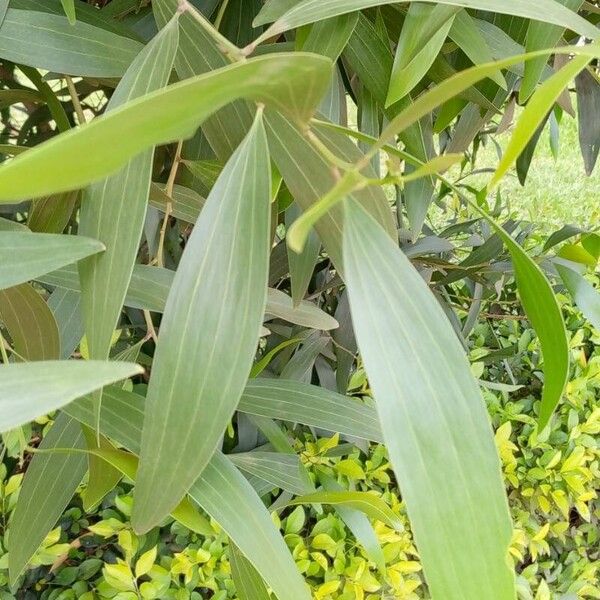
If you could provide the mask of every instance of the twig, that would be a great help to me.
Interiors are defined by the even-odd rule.
[[[158,267],[163,267],[164,263],[163,259],[164,245],[168,221],[172,213],[172,199],[174,186],[180,162],[181,162],[181,156],[183,141],[179,140],[176,151],[166,185],[165,192],[168,197],[168,201],[165,209],[165,213],[160,233],[156,260]]]
[[[72,79],[69,75],[65,75],[66,82],[73,105],[78,118],[79,125],[82,125],[86,123],[86,120],[83,109],[78,96],[74,83]]]

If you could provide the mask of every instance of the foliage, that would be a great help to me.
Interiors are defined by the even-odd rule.
[[[508,386],[507,370],[501,363],[482,360],[494,347],[518,344],[520,352],[507,360],[519,391],[516,399],[505,390],[486,388],[484,394],[496,431],[496,443],[502,459],[515,530],[510,552],[520,574],[517,583],[520,598],[596,598],[600,593],[597,582],[600,565],[596,540],[600,507],[597,492],[600,482],[599,455],[595,438],[600,430],[600,412],[596,402],[600,387],[600,357],[597,350],[598,332],[590,328],[565,297],[560,298],[569,331],[574,369],[556,422],[547,440],[537,438],[531,411],[537,385],[530,365],[538,345],[534,333],[523,320],[485,320],[476,326],[471,357],[473,371],[487,381]],[[88,598],[91,590],[96,589],[102,598],[128,591],[134,578],[127,569],[108,567],[124,560],[134,571],[141,556],[154,559],[150,571],[136,581],[148,598],[152,588],[169,585],[165,598],[199,598],[210,590],[215,598],[236,598],[235,587],[231,577],[229,539],[213,520],[213,535],[204,538],[173,522],[138,539],[130,528],[132,487],[123,482],[105,499],[99,509],[84,513],[78,496],[59,521],[60,528],[49,534],[26,576],[22,591],[40,598]],[[404,507],[399,501],[395,479],[383,445],[370,445],[367,454],[349,448],[343,456],[335,456],[343,445],[338,436],[315,438],[308,428],[290,428],[294,447],[314,480],[332,476],[344,486],[379,494],[402,520],[405,531],[398,532],[374,520],[374,528],[386,559],[385,577],[336,512],[300,506],[272,514],[301,571],[305,574],[317,599],[355,599],[363,589],[365,598],[425,598],[422,572]],[[4,476],[2,521],[7,522],[17,497],[22,474]],[[364,372],[358,370],[350,385],[354,393],[368,393]],[[8,599],[6,553],[0,560],[0,582]],[[59,559],[59,563],[50,575],[49,566]]]
[[[557,156],[562,120],[576,115],[584,169],[591,175],[600,151],[597,6],[576,0],[391,2],[383,0],[154,0],[70,1],[0,0],[0,110],[3,163],[0,167],[0,427],[3,443],[3,534],[0,576],[22,597],[196,598],[305,599],[368,598],[546,598],[551,593],[597,598],[599,378],[600,295],[596,292],[600,237],[595,230],[565,223],[550,233],[510,212],[501,182],[514,166],[521,185],[527,181],[535,149],[547,127],[552,154]],[[499,156],[482,171],[478,155],[494,144]],[[576,113],[568,89],[575,81]]]

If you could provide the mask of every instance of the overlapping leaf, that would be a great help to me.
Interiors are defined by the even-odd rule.
[[[275,21],[273,25],[267,29],[260,39],[267,39],[279,33],[324,19],[355,11],[390,3],[390,0],[305,0],[298,2],[287,0],[269,0],[255,20],[255,25],[266,24]],[[526,0],[505,0],[501,3],[491,0],[418,0],[426,2],[488,11],[532,19],[555,24],[572,30],[582,35],[595,39],[599,37],[599,30],[584,19],[555,0],[539,0],[534,4]]]
[[[29,422],[37,417],[45,415],[94,390],[119,380],[141,373],[142,369],[137,365],[129,363],[113,363],[94,361],[43,361],[28,363],[13,363],[0,366],[0,431],[5,431]],[[25,380],[28,384],[25,390],[22,385]]]
[[[83,479],[87,466],[87,461],[85,455],[72,453],[36,454],[27,468],[18,502],[10,522],[10,535],[8,539],[9,563],[9,572],[11,584],[15,584],[30,560],[48,533],[53,528]],[[62,413],[45,436],[40,445],[41,450],[56,448],[73,448],[82,449],[85,445],[79,422]]]
[[[10,202],[18,199],[40,196],[85,186],[95,180],[111,174],[121,167],[133,156],[152,146],[191,136],[200,123],[219,108],[240,97],[245,97],[274,106],[299,121],[307,120],[326,88],[330,75],[330,60],[322,56],[300,53],[278,53],[234,64],[216,71],[179,82],[130,102],[79,128],[55,137],[0,167],[0,202]],[[28,175],[35,170],[36,178]],[[115,138],[119,138],[119,144],[113,144]]]
[[[82,294],[82,304],[89,355],[91,359],[106,360],[108,356],[112,337],[130,280],[142,232],[152,174],[153,150],[149,149],[133,159],[119,172],[107,179],[94,183],[84,191],[80,216],[79,233],[101,241],[106,246],[106,251],[81,262],[79,266]],[[146,46],[133,62],[113,94],[107,109],[109,113],[131,100],[160,88],[167,84],[172,69],[178,42],[178,21],[176,17]]]

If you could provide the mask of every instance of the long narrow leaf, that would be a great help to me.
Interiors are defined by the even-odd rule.
[[[62,454],[36,454],[27,468],[19,498],[10,522],[10,535],[8,539],[9,563],[10,584],[15,585],[27,564],[64,511],[82,480],[87,466],[85,455],[73,453]],[[84,442],[79,422],[61,413],[40,444],[40,449],[45,450],[57,447],[83,449]]]
[[[201,122],[222,106],[240,97],[245,97],[274,106],[301,122],[308,119],[325,90],[330,76],[331,62],[323,56],[300,53],[279,53],[237,63],[207,74],[182,81],[134,100],[79,128],[60,135],[22,154],[0,168],[0,202],[12,202],[18,199],[40,196],[85,186],[95,180],[112,174],[131,158],[149,147],[179,139],[191,137]],[[115,138],[119,138],[119,144],[113,144]],[[95,156],[93,161],[87,160],[90,155]],[[29,176],[34,171],[37,177]]]
[[[260,112],[252,130],[224,168],[211,193],[189,240],[174,280],[163,318],[149,387],[139,474],[132,520],[137,530],[146,531],[161,520],[183,496],[205,467],[218,445],[220,438],[238,403],[250,370],[259,337],[266,300],[268,269],[271,183],[269,155]],[[157,498],[155,491],[159,485],[165,492]]]
[[[153,150],[149,149],[129,162],[123,169],[111,177],[93,184],[84,191],[80,216],[79,233],[101,241],[107,250],[100,255],[91,257],[79,264],[82,294],[82,305],[89,357],[96,360],[104,360],[108,358],[112,337],[130,280],[142,233],[152,172]],[[172,69],[178,42],[178,20],[175,19],[162,29],[134,60],[112,96],[107,109],[109,113],[131,100],[160,88],[167,84]]]
[[[29,363],[14,363],[0,366],[0,431],[5,431],[29,422],[37,417],[45,415],[94,390],[122,379],[141,373],[142,369],[138,365],[127,363],[105,363],[94,361],[45,361]],[[27,382],[27,387],[23,389],[23,382]]]
[[[0,289],[8,288],[33,279],[93,254],[104,250],[104,246],[98,241],[78,236],[71,236],[48,234],[33,234],[28,232],[14,231],[0,232]]]
[[[4,59],[42,69],[74,75],[96,77],[121,77],[142,46],[139,42],[81,21],[71,24],[66,17],[42,12],[9,8],[0,28],[0,56]]]
[[[190,496],[212,517],[217,521],[254,566],[279,598],[291,597],[295,600],[310,600],[310,594],[281,536],[275,527],[267,510],[249,483],[223,454],[217,450],[200,477],[190,488]],[[134,453],[139,453],[142,433],[143,402],[141,397],[124,391],[107,389],[101,413],[101,429],[104,434]],[[88,399],[69,405],[68,410],[73,416],[89,425],[94,423],[92,403]]]
[[[483,597],[512,600],[515,594],[513,575],[507,565],[507,553],[511,535],[510,519],[491,430],[481,394],[471,373],[462,347],[438,303],[419,274],[398,248],[363,211],[347,202],[346,209],[345,265],[353,321],[359,345],[375,397],[386,444],[406,504],[427,579],[433,598],[455,599]]]

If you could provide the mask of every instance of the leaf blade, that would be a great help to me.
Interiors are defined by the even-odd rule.
[[[141,373],[142,369],[137,365],[129,363],[105,363],[94,361],[44,361],[42,362],[5,364],[0,367],[0,404],[2,411],[0,418],[0,431],[6,431],[59,408],[80,397],[105,385]],[[22,381],[28,381],[28,387],[24,391]]]
[[[36,278],[40,276],[93,254],[103,251],[104,247],[100,242],[80,236],[70,236],[50,234],[42,234],[17,231],[8,231],[0,233],[0,289],[5,289]]]
[[[268,271],[271,183],[266,136],[260,111],[251,131],[225,167],[212,190],[185,249],[165,309],[150,383],[135,504],[132,519],[135,528],[144,532],[160,521],[181,498],[205,467],[237,405],[250,369],[258,340],[266,298]],[[153,492],[158,484],[171,491],[158,502]],[[214,303],[210,295],[222,289],[221,301]],[[202,321],[193,322],[192,315],[202,315]],[[185,456],[188,463],[184,465],[180,459]],[[196,256],[204,257],[199,263]]]
[[[420,276],[401,252],[365,214],[346,204],[347,236],[345,243],[346,276],[355,331],[375,396],[385,441],[404,497],[429,586],[433,597],[458,599],[468,595],[479,598],[485,589],[495,598],[514,599],[514,576],[507,567],[506,558],[511,535],[510,519],[497,456],[481,394],[471,375],[460,343],[438,304]],[[453,515],[451,524],[443,516],[448,509]],[[435,490],[446,489],[442,497],[436,498]],[[376,257],[379,265],[375,271],[372,262]],[[415,461],[423,465],[422,469],[414,469]],[[444,556],[445,565],[440,563],[439,552]],[[434,447],[444,448],[443,453],[435,452]],[[449,396],[458,398],[456,402],[449,402]],[[426,366],[435,363],[435,372]],[[460,429],[460,439],[452,434]],[[473,567],[481,561],[481,569]]]

